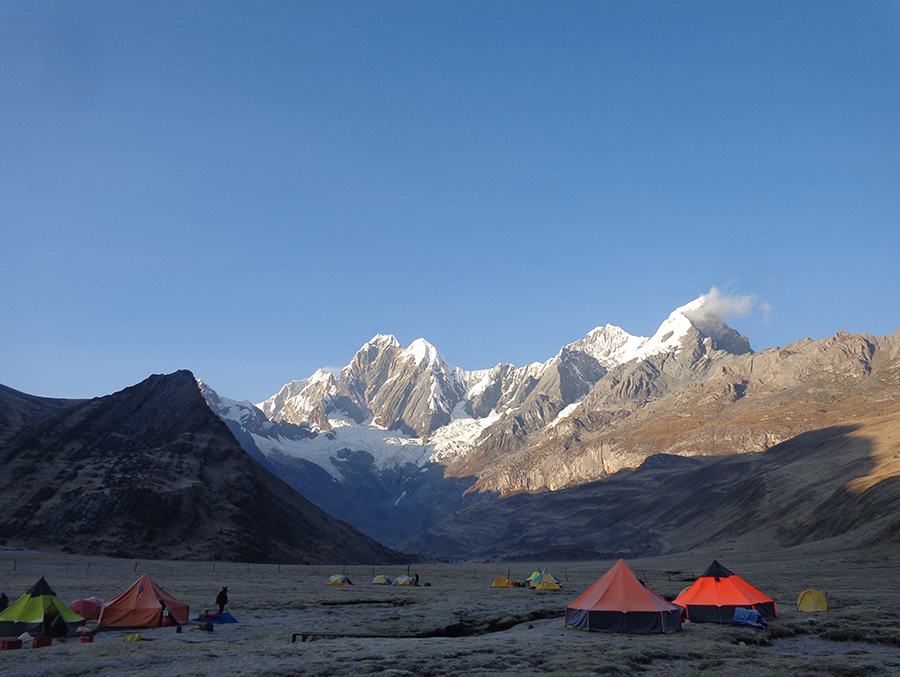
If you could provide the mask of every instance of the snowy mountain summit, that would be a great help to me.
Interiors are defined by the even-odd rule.
[[[404,348],[393,335],[378,334],[363,345],[341,371],[318,370],[309,377],[285,384],[278,393],[256,405],[220,397],[204,383],[201,388],[212,409],[225,421],[245,449],[320,506],[389,544],[451,510],[458,509],[477,499],[468,489],[491,463],[509,464],[510,472],[548,436],[555,434],[558,425],[602,408],[605,402],[643,402],[666,385],[646,385],[647,379],[664,372],[668,383],[688,381],[722,357],[750,352],[748,340],[724,324],[722,301],[714,291],[672,312],[652,337],[634,336],[613,324],[597,327],[544,362],[519,367],[503,362],[489,369],[467,370],[451,365],[432,344],[420,337]],[[517,475],[502,481],[503,486],[541,488],[547,480]]]
[[[347,366],[336,373],[319,370],[309,377],[288,383],[277,393],[254,408],[265,416],[261,417],[248,410],[248,403],[227,402],[213,393],[210,402],[223,418],[239,423],[266,457],[274,452],[305,458],[322,466],[335,477],[341,477],[335,454],[342,449],[363,450],[372,455],[377,466],[395,463],[439,461],[458,457],[490,434],[493,425],[540,393],[552,401],[553,416],[579,402],[609,370],[633,361],[643,361],[655,355],[693,350],[702,344],[709,350],[739,354],[751,351],[747,339],[727,326],[717,310],[718,294],[705,295],[673,311],[652,337],[634,336],[611,323],[591,330],[585,337],[566,346],[545,362],[519,367],[502,363],[490,369],[468,371],[450,364],[434,346],[421,337],[404,349],[393,335],[378,334],[360,348]],[[294,431],[286,434],[284,423]]]

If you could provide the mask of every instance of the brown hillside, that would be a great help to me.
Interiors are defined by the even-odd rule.
[[[815,342],[808,339],[758,353],[717,356],[711,365],[698,370],[695,356],[669,355],[615,370],[604,377],[571,415],[540,433],[532,434],[525,445],[510,453],[483,450],[466,458],[463,466],[450,468],[452,473],[479,477],[472,490],[495,491],[507,495],[520,491],[556,490],[599,479],[626,468],[638,466],[647,458],[660,453],[689,456],[757,453],[805,432],[840,425],[863,418],[900,412],[900,334],[879,338],[842,333]],[[644,394],[633,397],[634,388]]]
[[[900,412],[803,433],[762,453],[733,456],[685,458],[667,455],[650,457],[639,469],[621,471],[603,480],[560,491],[537,494],[520,494],[488,503],[478,504],[449,517],[403,545],[405,549],[437,557],[538,558],[560,559],[634,557],[686,551],[714,544],[720,547],[762,548],[781,547],[835,538],[850,545],[900,539]]]

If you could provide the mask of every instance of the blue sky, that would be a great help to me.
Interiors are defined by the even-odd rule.
[[[757,350],[844,331],[885,335],[900,329],[900,1],[887,2],[96,2],[4,1],[0,15],[0,384],[49,397],[91,397],[111,393],[151,375],[187,367],[224,396],[259,401],[321,366],[340,367],[375,333],[393,333],[403,345],[424,336],[455,365],[468,369],[543,361],[596,326],[612,323],[635,335],[651,335],[672,310],[717,287],[723,295],[756,297],[757,309],[730,322]]]

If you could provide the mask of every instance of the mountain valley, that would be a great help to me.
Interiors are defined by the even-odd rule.
[[[225,398],[187,371],[155,376],[115,394],[88,400],[57,400],[32,396],[0,386],[0,546],[48,548],[125,557],[204,559],[258,562],[399,562],[421,557],[449,560],[482,559],[609,558],[666,554],[740,538],[769,548],[837,537],[863,543],[897,540],[900,530],[893,516],[900,504],[900,333],[879,337],[844,333],[757,352],[700,298],[672,312],[652,337],[636,337],[613,325],[598,327],[542,363],[467,371],[452,365],[423,338],[404,349],[393,336],[376,335],[338,372],[320,370],[257,404]]]

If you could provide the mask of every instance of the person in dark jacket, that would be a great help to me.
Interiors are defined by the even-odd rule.
[[[218,613],[224,613],[224,609],[228,601],[227,586],[224,586],[217,596],[215,600],[219,610]]]
[[[1,592],[0,595],[0,612],[6,609],[9,605],[9,600],[5,592]]]

